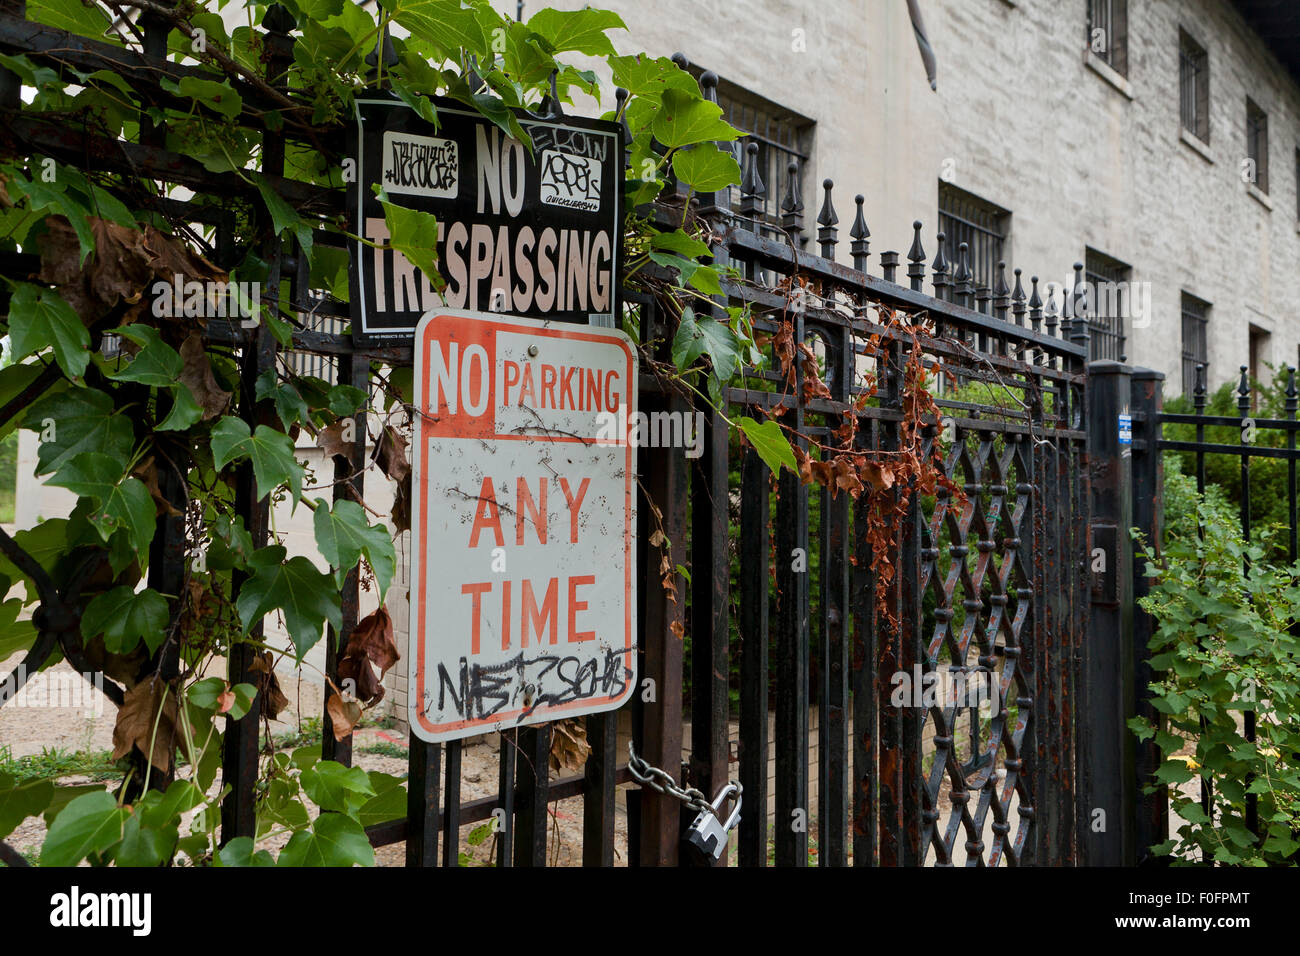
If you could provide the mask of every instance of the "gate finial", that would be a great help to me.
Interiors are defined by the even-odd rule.
[[[746,147],[745,168],[741,183],[741,195],[740,212],[742,216],[757,219],[762,216],[766,203],[766,187],[760,175],[758,159],[759,145],[751,140]]]
[[[936,254],[932,263],[934,297],[942,300],[946,298],[945,291],[949,283],[948,273],[949,265],[945,255],[945,246],[946,234],[940,230],[937,234]]]
[[[1010,290],[1006,282],[1006,265],[1005,260],[999,260],[997,264],[997,271],[993,290],[994,300],[994,308],[996,317],[1004,321],[1007,317],[1007,312],[1010,306]]]
[[[1021,280],[1022,270],[1018,267],[1013,270],[1015,278],[1015,285],[1012,294],[1012,315],[1017,326],[1024,327],[1025,303],[1025,294]]]
[[[850,247],[853,259],[854,268],[862,272],[866,272],[868,267],[869,245],[870,234],[864,215],[864,195],[858,194],[855,198],[856,208],[856,215],[849,234],[853,240]]]
[[[832,202],[833,179],[828,178],[823,181],[824,197],[823,205],[818,215],[817,222],[819,226],[818,233],[818,240],[822,257],[829,260],[834,260],[835,249],[838,239],[838,230],[835,228],[839,221]]]
[[[921,234],[922,222],[916,219],[913,223],[914,236],[913,241],[908,253],[909,264],[908,271],[912,291],[922,291],[925,274],[925,253],[923,248]]]

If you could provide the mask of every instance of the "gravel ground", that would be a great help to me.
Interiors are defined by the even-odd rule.
[[[41,754],[44,750],[72,753],[111,750],[116,707],[82,679],[66,662],[61,662],[29,682],[30,692],[0,708],[0,752],[6,749],[13,758]],[[464,803],[496,794],[500,739],[494,734],[468,740],[462,752],[461,799]],[[575,866],[581,863],[582,797],[574,797],[551,804],[552,826],[549,842],[552,865]],[[407,748],[407,739],[401,731],[365,726],[354,735],[354,765],[402,777],[407,771],[407,758],[365,751],[370,747]],[[290,707],[272,726],[277,735],[300,728],[302,720],[320,715],[321,695],[314,683],[280,675]],[[33,855],[39,852],[47,828],[38,816],[22,823],[6,841],[17,850]],[[474,847],[467,840],[479,823],[467,823],[461,828],[460,851],[467,855],[466,865],[487,865],[494,856],[495,840],[489,839]],[[626,865],[626,809],[621,790],[617,802],[616,837],[616,865]],[[404,843],[376,849],[376,862],[382,866],[404,866]],[[7,675],[21,662],[21,655],[0,662],[0,675]],[[274,850],[287,842],[288,834],[263,840],[259,845]],[[84,775],[62,777],[64,786],[97,782]],[[52,700],[65,706],[45,706]]]

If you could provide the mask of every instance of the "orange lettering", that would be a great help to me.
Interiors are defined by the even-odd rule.
[[[497,546],[504,546],[504,539],[500,521],[499,508],[497,504],[491,478],[485,476],[481,486],[469,543],[470,548],[478,547],[478,538],[481,530],[485,528],[492,530]]]
[[[521,647],[528,647],[528,629],[530,616],[538,644],[542,644],[542,634],[549,620],[550,644],[555,645],[558,639],[558,578],[551,578],[540,611],[537,606],[531,581],[523,580],[521,603]]]
[[[587,601],[577,601],[577,586],[582,585],[589,585],[594,584],[595,579],[594,575],[569,577],[568,641],[572,643],[594,640],[595,635],[594,631],[578,632],[576,620],[578,612],[586,610],[588,606]]]
[[[492,586],[490,582],[463,584],[460,593],[472,595],[472,603],[471,654],[478,654],[480,650],[480,623],[483,594],[490,592]],[[572,622],[572,611],[570,617]]]

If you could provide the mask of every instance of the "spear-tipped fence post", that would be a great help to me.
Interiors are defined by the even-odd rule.
[[[799,191],[799,163],[793,159],[787,165],[786,191],[781,205],[782,211],[782,226],[796,250],[801,249],[803,244],[803,212],[804,206]]]
[[[823,204],[817,219],[818,227],[818,241],[822,258],[833,261],[835,257],[835,249],[838,239],[838,231],[836,227],[839,221],[832,202],[832,192],[834,184],[832,179],[828,178],[823,181],[824,197]]]
[[[945,246],[946,234],[941,231],[937,233],[936,253],[932,262],[934,297],[941,300],[948,299],[947,290],[950,284],[949,271],[949,264],[945,254]]]
[[[909,266],[908,273],[911,290],[919,292],[923,290],[923,284],[926,272],[925,257],[921,236],[922,224],[921,220],[914,220],[913,225],[914,235],[913,242],[908,253]]]
[[[963,242],[958,245],[958,264],[955,278],[957,299],[959,304],[968,308],[972,308],[973,277],[969,267],[969,248],[967,243]]]
[[[855,197],[856,211],[855,219],[850,231],[851,240],[850,249],[853,259],[854,268],[861,272],[866,272],[868,267],[870,233],[864,215],[864,196],[859,194]]]
[[[1071,342],[1082,346],[1085,351],[1084,363],[1089,360],[1090,325],[1088,320],[1089,306],[1087,287],[1083,275],[1084,265],[1077,261],[1074,265],[1075,280],[1072,315],[1068,337]]]

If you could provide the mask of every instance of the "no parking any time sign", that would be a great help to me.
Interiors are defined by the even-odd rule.
[[[432,742],[618,708],[635,687],[635,453],[626,424],[636,402],[636,356],[629,340],[621,331],[489,313],[434,309],[423,317],[416,330],[413,472],[409,723],[417,737]]]

